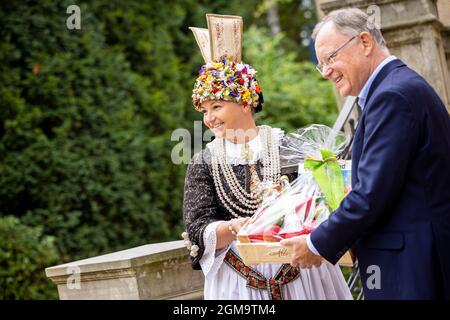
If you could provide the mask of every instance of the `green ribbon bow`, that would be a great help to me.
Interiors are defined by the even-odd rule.
[[[337,160],[337,158],[331,150],[321,149],[320,152],[323,160],[318,160],[311,157],[306,157],[304,163],[304,169],[311,171],[316,182],[319,186],[325,198],[326,203],[330,207],[332,211],[336,210],[344,197],[344,185],[342,172]]]

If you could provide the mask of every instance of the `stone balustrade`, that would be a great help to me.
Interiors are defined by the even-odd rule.
[[[443,31],[442,30],[443,45],[445,52],[446,57],[447,65],[449,69],[449,75],[450,73],[450,26],[446,26],[448,27],[445,27]]]
[[[124,299],[131,300],[158,299],[202,299],[204,279],[202,272],[192,269],[188,253],[182,241],[172,241],[145,245],[134,248],[47,268],[45,271],[47,276],[57,285],[60,300],[99,299]]]
[[[57,286],[60,300],[95,300],[99,299],[106,300],[119,300],[194,299],[203,299],[204,273],[192,269],[188,252],[182,241],[167,242],[151,244],[73,262],[52,267],[46,268],[46,274]],[[351,266],[352,262],[350,257],[347,253],[340,261],[340,266]]]

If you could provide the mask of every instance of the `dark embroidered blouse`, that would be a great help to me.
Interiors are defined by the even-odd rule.
[[[191,257],[192,261],[192,267],[197,270],[201,269],[199,262],[205,249],[203,241],[203,234],[205,229],[210,223],[221,220],[225,221],[230,220],[234,217],[223,205],[218,196],[215,189],[212,173],[211,160],[211,154],[208,147],[194,155],[187,169],[185,180],[183,208],[183,216],[185,229],[189,236],[191,242],[200,248],[196,257]],[[246,191],[250,193],[250,179],[251,175],[248,165],[234,165],[232,168],[241,186],[245,186]],[[238,203],[221,173],[220,177],[223,183],[224,189],[228,196],[236,203]],[[258,161],[256,165],[257,171],[260,178],[262,181],[262,162]],[[297,176],[296,172],[290,174],[286,174],[291,182]]]

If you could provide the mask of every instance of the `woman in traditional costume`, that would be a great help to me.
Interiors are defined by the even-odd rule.
[[[193,90],[193,105],[203,116],[204,123],[215,134],[215,139],[192,158],[186,173],[183,208],[186,231],[183,235],[191,256],[193,268],[202,270],[205,276],[204,299],[237,299],[260,300],[272,299],[276,300],[289,299],[351,299],[352,297],[339,266],[325,262],[321,266],[310,269],[300,269],[289,264],[262,264],[249,266],[244,264],[239,255],[236,245],[236,234],[262,203],[266,191],[280,183],[281,172],[279,150],[281,138],[284,134],[282,130],[263,125],[257,127],[253,115],[262,110],[263,98],[259,84],[255,76],[256,72],[251,66],[240,61],[240,45],[236,46],[239,39],[235,37],[234,45],[227,48],[214,46],[214,39],[227,39],[227,26],[236,36],[236,24],[243,23],[240,17],[208,15],[209,30],[215,24],[222,28],[212,28],[223,31],[218,34],[211,32],[212,57],[204,59],[207,63],[201,68]],[[194,33],[198,42],[201,35]]]

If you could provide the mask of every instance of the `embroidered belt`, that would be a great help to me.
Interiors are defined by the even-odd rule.
[[[296,268],[288,264],[283,264],[274,277],[267,279],[260,273],[254,269],[244,264],[240,257],[238,256],[230,249],[225,256],[224,260],[230,267],[247,280],[247,287],[263,290],[268,290],[270,300],[283,300],[281,289],[281,286],[286,284],[296,279],[299,275],[299,270]]]

